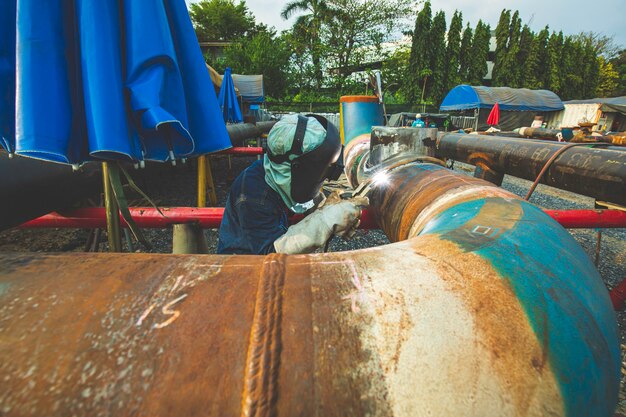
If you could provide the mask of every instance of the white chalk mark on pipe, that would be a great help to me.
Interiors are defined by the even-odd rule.
[[[358,274],[353,261],[349,262],[350,269],[352,273],[352,281],[356,289],[356,290],[345,296],[341,299],[347,300],[351,300],[351,308],[354,313],[358,313],[361,311],[358,305],[358,301],[365,302],[365,292]]]
[[[172,288],[170,289],[169,294],[171,295],[178,287],[181,281],[184,277],[183,275],[179,275],[176,279],[176,280]]]
[[[155,308],[156,304],[152,304],[145,310],[139,318],[137,322],[136,321],[136,326],[140,326],[154,308]]]
[[[171,310],[170,307],[187,297],[187,294],[183,294],[183,295],[179,297],[167,304],[162,308],[162,313],[168,315],[172,315],[169,319],[164,322],[154,325],[153,328],[158,329],[164,328],[176,320],[180,315],[180,311],[176,310]]]

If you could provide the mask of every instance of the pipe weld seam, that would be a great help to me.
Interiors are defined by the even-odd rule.
[[[433,201],[420,212],[413,222],[406,239],[410,239],[418,235],[435,216],[449,208],[463,202],[491,197],[498,197],[510,200],[520,198],[515,195],[507,191],[495,186],[487,186],[465,185],[449,191]]]
[[[277,386],[280,361],[281,339],[282,303],[285,275],[285,254],[270,254],[264,260],[257,288],[256,299],[245,370],[241,415],[247,417],[268,417],[275,414],[273,411],[277,397]]]

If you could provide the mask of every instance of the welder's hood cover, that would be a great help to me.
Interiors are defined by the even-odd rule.
[[[312,199],[316,196],[323,181],[328,178],[330,169],[339,157],[341,150],[341,145],[339,137],[331,125],[327,123],[330,135],[317,118],[294,115],[289,115],[280,120],[272,129],[268,136],[268,153],[264,158],[264,165],[266,176],[266,181],[273,189],[279,193],[287,206],[298,211],[296,203],[304,203]],[[298,123],[303,118],[306,122],[302,143],[302,151],[300,155],[293,153],[294,138],[298,128]]]

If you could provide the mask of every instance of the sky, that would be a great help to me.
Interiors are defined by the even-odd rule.
[[[580,0],[431,0],[431,5],[434,13],[439,10],[443,10],[446,14],[446,18],[448,25],[455,9],[459,10],[463,13],[464,21],[474,26],[479,19],[483,19],[494,28],[497,24],[501,10],[505,7],[512,10],[519,10],[523,25],[529,22],[532,29],[536,31],[549,24],[551,30],[557,31],[561,30],[566,34],[574,34],[583,31],[592,31],[614,37],[616,44],[626,47],[626,0],[584,1]],[[291,26],[292,21],[284,21],[280,16],[280,12],[288,0],[246,0],[246,4],[255,17],[257,21],[274,27],[279,31],[287,29]],[[187,0],[187,3],[196,2],[200,0]]]

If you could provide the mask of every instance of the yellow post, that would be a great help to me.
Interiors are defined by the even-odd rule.
[[[210,159],[207,155],[206,164],[206,178],[207,184],[210,188],[209,195],[210,202],[213,207],[217,206],[217,200],[216,191],[213,179]]]
[[[197,188],[198,196],[198,204],[197,202],[198,207],[206,207],[206,180],[207,182],[206,174],[207,170],[206,169],[206,165],[207,159],[206,155],[202,155],[198,157],[198,179],[197,183],[198,189]]]
[[[110,181],[108,163],[103,161],[102,166],[104,195],[107,229],[107,235],[109,246],[109,252],[122,252],[121,237],[121,233],[118,204],[113,194],[112,186]]]

